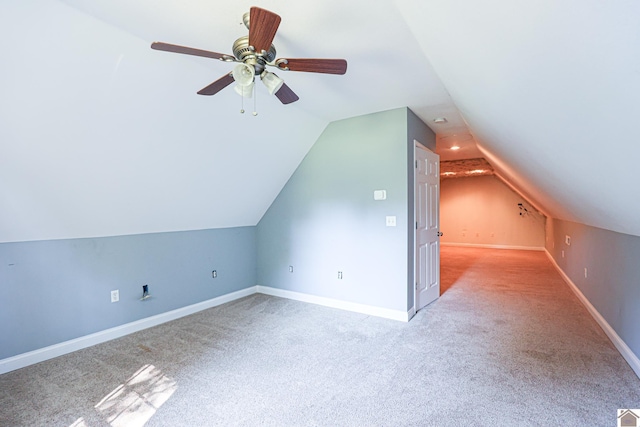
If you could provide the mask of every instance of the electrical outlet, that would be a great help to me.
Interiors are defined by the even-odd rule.
[[[571,237],[569,235],[565,235],[565,244],[568,246],[572,245],[571,244]]]
[[[111,293],[111,301],[112,303],[120,301],[119,300],[119,290],[112,290]]]
[[[397,223],[396,222],[396,216],[386,216],[386,226],[391,227],[395,227]]]
[[[217,270],[213,270],[212,273],[212,278],[217,278]]]
[[[289,272],[292,273],[293,273],[293,266],[290,265],[289,268]]]
[[[343,275],[342,271],[338,271],[338,279],[343,279]]]

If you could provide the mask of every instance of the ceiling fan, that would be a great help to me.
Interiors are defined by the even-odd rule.
[[[270,11],[257,7],[251,7],[250,12],[243,14],[243,22],[249,31],[249,35],[238,38],[233,44],[233,56],[220,53],[160,42],[151,43],[151,49],[218,59],[222,61],[239,63],[233,70],[197,92],[201,95],[213,95],[232,83],[237,81],[236,92],[245,97],[250,97],[256,76],[260,78],[267,88],[270,94],[274,94],[284,105],[297,101],[299,98],[277,75],[266,70],[267,65],[285,71],[296,71],[335,74],[342,75],[346,73],[347,63],[344,59],[283,58],[276,59],[276,49],[272,43],[281,20],[280,16]]]

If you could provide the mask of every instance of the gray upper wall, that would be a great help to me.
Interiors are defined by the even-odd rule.
[[[255,227],[236,228],[98,238],[9,243],[0,244],[0,287],[2,294],[0,301],[0,359],[38,349],[183,307],[255,285],[256,279]],[[143,284],[149,284],[152,298],[140,302]],[[110,303],[110,291],[118,289],[120,294],[120,302]],[[217,269],[218,277],[214,280],[210,272]]]
[[[408,283],[413,280],[407,266],[413,262],[412,251],[408,250],[412,233],[412,192],[409,187],[414,138],[435,149],[435,137],[407,107],[334,122],[328,126],[306,156],[257,226],[258,258],[258,284],[377,307],[403,311],[408,309]],[[374,201],[373,190],[387,190],[387,200]],[[397,216],[397,227],[386,227],[385,216]],[[343,271],[343,280],[338,279],[338,271]],[[293,266],[294,272],[289,273],[289,266]]]

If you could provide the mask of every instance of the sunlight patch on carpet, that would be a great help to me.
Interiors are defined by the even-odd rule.
[[[120,385],[100,401],[95,407],[112,427],[142,427],[171,396],[177,388],[176,381],[164,375],[162,371],[152,365],[145,365],[129,378],[125,383]]]

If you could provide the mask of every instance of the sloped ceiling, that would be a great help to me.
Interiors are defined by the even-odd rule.
[[[0,43],[3,64],[0,83],[0,242],[97,236],[255,225],[328,122],[373,112],[408,106],[446,141],[456,135],[474,135],[473,150],[479,151],[497,171],[549,215],[640,236],[640,202],[634,195],[633,169],[640,150],[633,140],[640,80],[638,2],[597,2],[452,1],[442,2],[409,0],[297,2],[291,1],[145,0],[47,1],[0,2]],[[232,69],[229,63],[150,50],[151,41],[161,41],[228,53],[234,40],[247,33],[240,20],[253,4],[277,12],[283,19],[274,41],[279,57],[342,57],[350,63],[346,76],[288,72],[280,74],[301,100],[285,107],[259,87],[256,100],[258,115],[240,114],[240,99],[230,87],[210,98],[195,92]],[[448,122],[437,126],[432,119],[445,116]]]
[[[640,144],[636,143],[636,121],[640,114],[640,54],[639,2],[616,0],[609,2],[567,0],[515,1],[491,0],[479,2],[460,0],[429,2],[414,0],[398,0],[397,4],[417,40],[475,135],[480,149],[501,176],[510,181],[547,214],[560,218],[629,234],[640,235],[640,200],[636,195],[635,163],[640,156]]]

